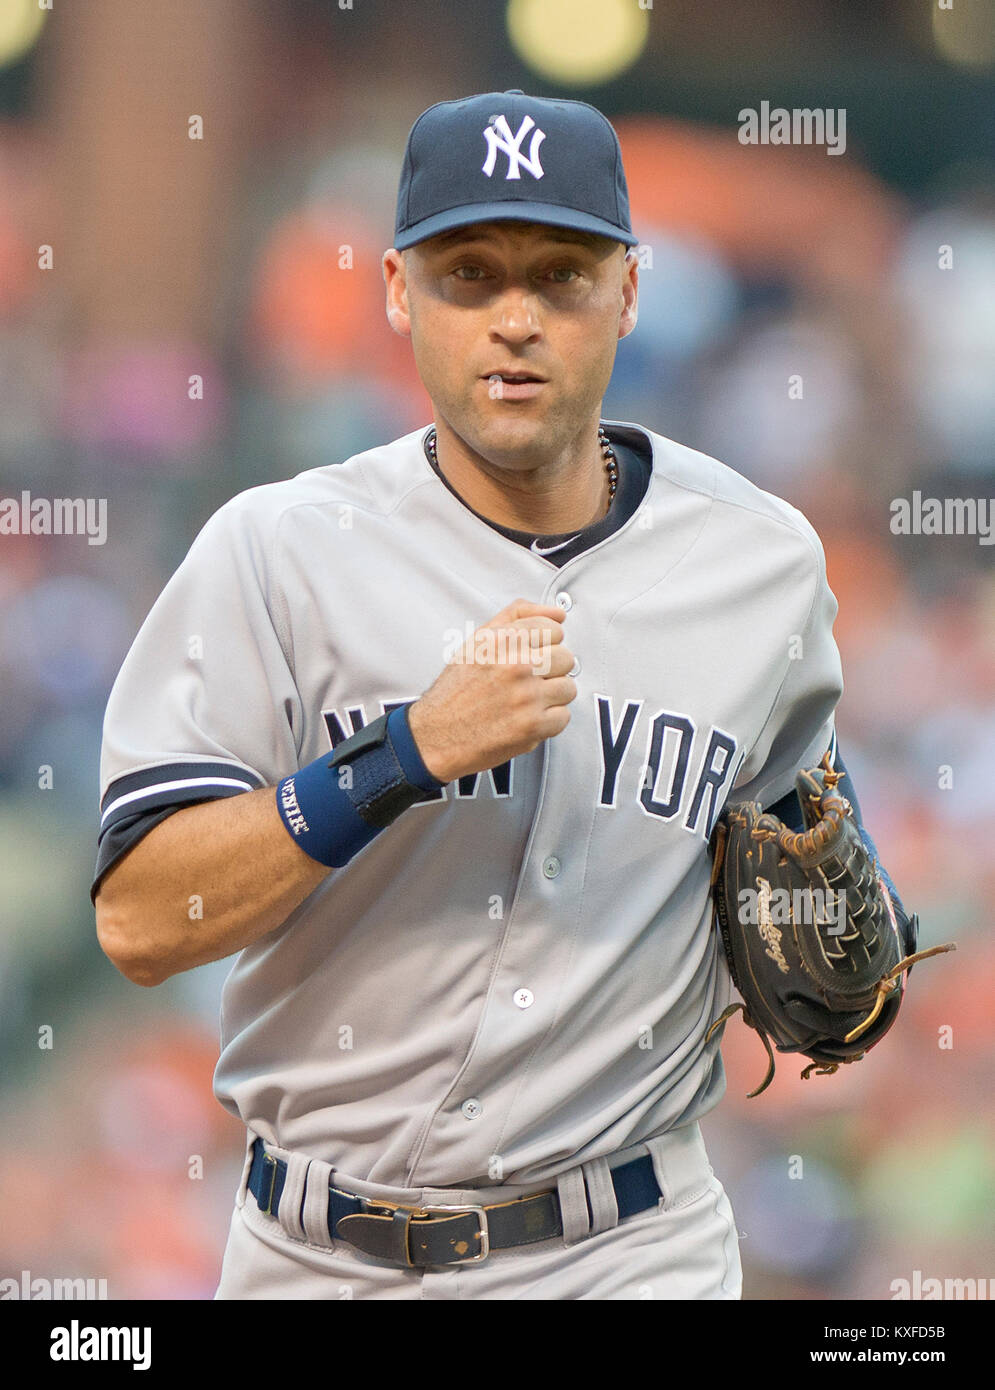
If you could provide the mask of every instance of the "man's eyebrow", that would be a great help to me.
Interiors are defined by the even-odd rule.
[[[490,231],[472,232],[465,228],[457,228],[437,235],[424,244],[426,249],[446,250],[454,244],[462,243],[487,242],[493,243],[499,240],[496,234]],[[583,246],[590,250],[598,249],[602,243],[609,239],[596,234],[568,229],[550,228],[548,233],[543,233],[539,239],[548,243],[574,244]]]

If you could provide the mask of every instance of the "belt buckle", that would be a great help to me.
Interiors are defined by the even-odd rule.
[[[272,1214],[272,1205],[278,1169],[278,1160],[269,1153],[264,1151],[263,1164],[263,1169],[270,1168],[270,1174],[265,1206],[260,1205],[260,1210],[265,1214]]]
[[[477,1214],[479,1224],[478,1237],[481,1249],[477,1254],[446,1261],[446,1265],[483,1263],[490,1251],[489,1231],[486,1208],[473,1204],[433,1204],[416,1207],[409,1207],[399,1203],[366,1199],[366,1209],[371,1212],[380,1211],[390,1213],[401,1211],[407,1212],[407,1221],[405,1229],[405,1254],[409,1267],[414,1265],[410,1255],[410,1229],[412,1221],[418,1219],[430,1219],[433,1212],[447,1215],[454,1212],[472,1212]]]
[[[486,1208],[481,1205],[467,1204],[432,1204],[416,1210],[412,1217],[433,1212],[449,1213],[454,1212],[472,1212],[477,1215],[479,1224],[478,1236],[480,1243],[480,1250],[477,1254],[460,1258],[446,1263],[470,1264],[481,1263],[487,1258],[490,1250],[488,1221]]]

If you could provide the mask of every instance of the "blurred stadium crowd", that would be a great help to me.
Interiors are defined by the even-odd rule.
[[[222,962],[145,992],[119,978],[97,947],[88,892],[95,849],[101,719],[110,685],[139,624],[206,517],[236,490],[333,462],[427,422],[431,415],[407,346],[385,323],[379,257],[390,242],[399,162],[408,125],[431,101],[490,88],[552,89],[513,52],[495,19],[444,28],[437,2],[385,23],[385,6],[225,1],[201,9],[99,1],[82,13],[48,16],[48,30],[0,71],[0,495],[107,498],[107,544],[76,537],[0,534],[0,913],[0,1276],[106,1277],[113,1298],[209,1298],[214,1291],[242,1149],[242,1129],[211,1097]],[[817,149],[743,147],[735,136],[740,87],[718,102],[731,27],[760,56],[733,5],[711,1],[684,34],[660,2],[656,22],[712,95],[699,109],[667,95],[672,49],[651,46],[627,82],[566,91],[604,108],[620,131],[643,262],[639,327],[620,347],[605,417],[639,422],[719,458],[802,509],[825,541],[846,684],[837,729],[871,831],[927,946],[954,939],[959,952],[915,969],[898,1029],[860,1065],[802,1083],[790,1058],[762,1099],[744,1099],[764,1069],[756,1037],[734,1024],[725,1032],[729,1093],[704,1126],[711,1154],[738,1216],[748,1297],[889,1299],[892,1281],[913,1275],[995,1277],[994,943],[995,593],[992,548],[976,535],[894,535],[889,522],[896,497],[991,498],[995,449],[995,205],[991,162],[957,148],[924,179],[894,177],[860,145],[859,84],[843,58],[866,20],[845,4],[821,41],[849,75],[851,151],[836,160]],[[947,121],[958,122],[957,74],[895,22],[891,32],[909,92],[935,107],[937,76],[952,83]],[[826,6],[775,3],[782,61],[803,94],[809,20]],[[189,114],[204,113],[204,142],[188,139]],[[962,78],[971,93],[992,88],[973,67]],[[39,269],[39,246],[53,246],[53,269]],[[886,118],[868,99],[866,129]]]

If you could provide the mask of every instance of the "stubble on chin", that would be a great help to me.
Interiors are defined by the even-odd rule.
[[[492,420],[483,422],[469,421],[462,437],[467,445],[475,454],[496,466],[522,471],[530,465],[537,466],[548,457],[554,432],[544,423]]]

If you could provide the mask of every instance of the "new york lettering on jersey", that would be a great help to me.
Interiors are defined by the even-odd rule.
[[[732,780],[739,744],[734,736],[713,726],[701,733],[690,715],[661,710],[652,719],[647,729],[639,729],[646,700],[641,698],[613,701],[612,696],[595,695],[602,775],[598,787],[591,787],[598,805],[614,809],[619,805],[620,782],[627,779],[629,796],[649,815],[670,821],[686,810],[683,825],[707,840]],[[477,797],[489,781],[491,795],[504,798],[513,795],[513,759],[486,771],[459,777],[452,785],[452,795],[458,800]],[[352,701],[347,709],[321,711],[333,749],[371,721],[363,704]],[[621,778],[623,763],[642,738],[646,748],[634,780]],[[374,718],[411,702],[404,699],[383,700]],[[450,793],[444,788],[430,795],[428,800],[445,801]],[[623,713],[617,721],[612,713],[615,704],[623,705]],[[688,775],[692,768],[699,769],[693,778]]]

